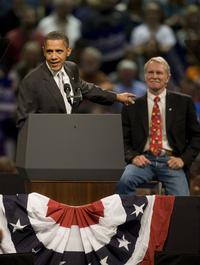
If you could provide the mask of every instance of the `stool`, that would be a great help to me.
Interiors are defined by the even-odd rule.
[[[155,190],[155,193],[158,195],[162,195],[162,182],[161,182],[158,180],[154,179],[150,181],[139,185],[137,188],[138,189],[146,189]]]

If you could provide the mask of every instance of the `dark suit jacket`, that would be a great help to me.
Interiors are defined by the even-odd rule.
[[[200,125],[198,121],[197,122],[197,117],[194,104],[190,96],[167,91],[166,98],[166,130],[167,136],[169,143],[173,150],[174,154],[182,158],[187,169],[198,154],[200,150]],[[147,94],[144,97],[138,98],[134,104],[130,106],[124,106],[122,109],[122,118],[125,154],[125,158],[127,163],[131,163],[132,158],[133,158],[137,155],[142,154],[149,134],[148,110],[147,99]]]
[[[66,113],[66,110],[63,98],[57,85],[54,79],[45,62],[44,62],[26,76],[22,81],[19,88],[18,95],[17,118],[17,126],[21,127],[23,123],[26,119],[30,113]],[[64,68],[70,79],[70,80],[74,94],[76,96],[78,89],[81,93],[83,98],[87,99],[99,104],[108,105],[113,103],[116,99],[116,94],[103,90],[93,84],[88,83],[80,79],[79,74],[78,68],[76,64],[68,61],[65,64]],[[81,98],[74,100],[72,108],[72,112],[75,112],[77,107],[80,104]]]

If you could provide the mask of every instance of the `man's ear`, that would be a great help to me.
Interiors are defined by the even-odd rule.
[[[72,51],[72,48],[67,48],[67,57],[69,57]]]
[[[43,55],[45,55],[45,47],[43,45],[42,48]]]

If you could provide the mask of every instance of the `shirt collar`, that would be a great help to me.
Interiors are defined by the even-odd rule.
[[[52,71],[52,70],[48,64],[47,60],[46,63],[46,64],[49,70],[53,76],[54,77],[60,73],[62,73],[63,72],[64,74],[64,69],[63,65],[62,68],[57,72]]]
[[[151,99],[149,100],[154,101],[154,99],[156,96],[160,96],[159,97],[161,101],[166,97],[166,89],[164,89],[164,91],[158,95],[155,95],[151,93],[148,91],[147,90],[147,95],[148,99]]]

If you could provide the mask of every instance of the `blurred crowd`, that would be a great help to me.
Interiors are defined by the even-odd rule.
[[[191,95],[195,103],[197,114],[200,120],[200,17],[200,0],[160,0],[154,1],[146,0],[15,0],[1,0],[0,19],[0,139],[0,156],[5,156],[14,161],[15,156],[17,132],[15,125],[16,100],[19,83],[23,77],[43,60],[42,51],[42,46],[44,35],[53,30],[63,31],[70,38],[70,45],[73,51],[69,59],[74,61],[79,65],[81,76],[86,81],[95,83],[104,89],[118,92],[129,91],[134,93],[138,97],[144,95],[146,91],[143,75],[143,65],[151,56],[163,56],[171,66],[172,77],[168,89]],[[105,107],[87,102],[83,102],[80,106],[80,112],[87,113],[119,113],[121,106],[116,103],[111,107]]]

